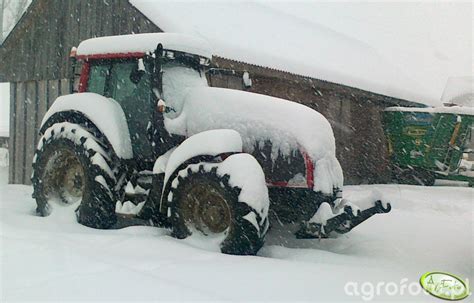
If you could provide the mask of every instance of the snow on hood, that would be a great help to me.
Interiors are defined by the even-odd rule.
[[[342,170],[335,156],[335,141],[332,129],[326,118],[319,113],[303,105],[290,101],[264,95],[222,88],[198,87],[190,89],[185,99],[183,108],[179,116],[173,119],[165,118],[165,126],[170,133],[182,135],[188,137],[201,132],[213,129],[233,129],[240,133],[245,151],[252,152],[256,143],[261,143],[268,139],[273,142],[272,158],[276,159],[279,153],[287,155],[296,150],[301,149],[307,152],[315,164],[315,190],[331,193],[334,187],[341,187],[343,182]]]

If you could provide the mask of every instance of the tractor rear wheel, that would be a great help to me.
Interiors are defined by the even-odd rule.
[[[90,133],[79,125],[66,122],[55,124],[46,130],[38,145],[34,158],[32,180],[34,190],[33,195],[37,203],[37,215],[48,216],[52,210],[51,202],[55,202],[76,207],[76,217],[78,222],[88,227],[105,229],[110,227],[116,222],[115,205],[117,197],[113,189],[116,179],[114,174],[116,170],[111,159],[111,153]]]

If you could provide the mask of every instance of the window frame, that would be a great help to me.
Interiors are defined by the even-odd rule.
[[[89,60],[88,65],[89,63],[89,75],[87,81],[87,86],[85,91],[87,92],[91,92],[90,89],[90,84],[92,73],[92,69],[94,66],[103,65],[109,65],[108,72],[107,76],[105,77],[104,86],[104,91],[102,95],[106,97],[110,97],[109,88],[110,84],[110,80],[112,67],[112,60],[108,59],[95,59],[93,60]]]
[[[93,66],[102,65],[109,65],[108,73],[105,79],[103,96],[108,98],[112,98],[113,88],[111,84],[112,80],[112,75],[114,67],[117,64],[129,62],[138,61],[140,58],[134,57],[130,58],[121,58],[93,59],[88,61],[89,67],[89,76],[87,82],[87,87],[85,91],[89,93],[89,81],[91,81],[91,70]],[[142,58],[141,59],[145,60],[145,58]]]

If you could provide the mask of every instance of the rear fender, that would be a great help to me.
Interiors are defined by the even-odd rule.
[[[131,141],[125,115],[121,107],[115,100],[93,93],[79,93],[58,97],[51,107],[46,113],[42,121],[40,133],[43,133],[47,128],[56,123],[65,121],[82,125],[96,132],[94,135],[105,138],[112,148],[117,156],[121,159],[132,159],[133,155]]]
[[[86,117],[82,112],[72,111],[63,111],[55,113],[44,122],[39,130],[39,134],[42,135],[46,132],[48,128],[58,123],[67,122],[83,126],[92,134],[102,142],[108,146],[108,147],[112,148],[112,145],[107,138],[103,133],[91,120]]]

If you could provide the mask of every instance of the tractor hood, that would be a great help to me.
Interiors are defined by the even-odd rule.
[[[326,118],[319,113],[303,105],[290,101],[264,95],[229,89],[205,87],[190,88],[185,98],[182,110],[176,118],[165,118],[166,129],[171,133],[188,137],[201,132],[214,129],[233,129],[240,133],[245,151],[251,153],[255,147],[269,140],[272,142],[272,159],[276,159],[279,153],[283,155],[288,155],[297,150],[301,150],[307,153],[314,162],[315,191],[321,191],[325,193],[332,193],[334,188],[341,188],[343,183],[342,170],[335,156],[335,141],[332,128]]]

